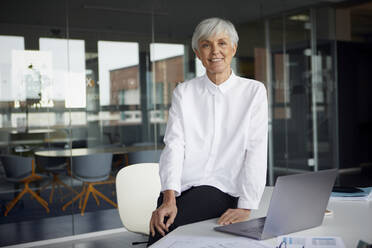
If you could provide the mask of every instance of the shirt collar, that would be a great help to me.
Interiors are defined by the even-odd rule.
[[[232,87],[235,76],[236,77],[233,71],[232,70],[231,74],[227,80],[219,85],[217,85],[210,80],[207,75],[207,74],[204,75],[205,87],[210,93],[214,95],[218,92],[222,93],[222,94],[226,93],[227,90]]]

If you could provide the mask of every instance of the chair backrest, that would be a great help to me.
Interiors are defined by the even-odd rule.
[[[144,163],[140,164],[135,164],[122,168],[117,175],[116,180],[117,201],[120,218],[125,228],[130,231],[149,235],[149,223],[152,213],[156,209],[157,199],[161,191],[159,172],[159,167],[157,163]]]
[[[51,157],[35,156],[35,160],[37,165],[47,170],[58,168],[62,166],[62,165],[66,165],[66,158],[60,157]]]
[[[100,181],[108,179],[111,171],[112,163],[112,153],[96,153],[98,154],[93,154],[81,156],[73,156],[72,161],[71,170],[73,175],[83,181],[89,182],[93,182]]]
[[[133,152],[128,154],[128,163],[129,165],[133,164],[142,163],[158,163],[160,159],[160,157],[162,150],[142,150],[144,151]]]
[[[31,175],[32,171],[32,160],[34,160],[30,157],[24,157],[12,155],[0,155],[0,159],[5,171],[6,178],[9,179],[17,179],[21,180],[21,179]]]

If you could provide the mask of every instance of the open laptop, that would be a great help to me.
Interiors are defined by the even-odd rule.
[[[271,199],[267,215],[268,216],[260,218],[238,223],[213,228],[218,231],[234,234],[260,240],[266,239],[298,231],[321,225],[337,174],[337,169],[332,169],[293,175],[283,176],[278,177],[276,183]]]

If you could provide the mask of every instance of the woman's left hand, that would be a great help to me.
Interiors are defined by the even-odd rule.
[[[229,209],[219,218],[218,223],[218,224],[222,225],[226,225],[230,224],[244,221],[248,220],[251,210],[249,209],[244,209],[238,208],[236,209]]]

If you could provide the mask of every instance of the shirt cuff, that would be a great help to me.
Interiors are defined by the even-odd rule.
[[[181,189],[180,185],[176,185],[175,183],[170,183],[166,185],[162,185],[161,190],[161,192],[164,192],[166,190],[171,190],[175,191],[175,196],[177,197],[181,195]]]
[[[238,204],[237,208],[248,209],[258,209],[259,205],[259,201],[250,201],[239,198],[238,203]]]

